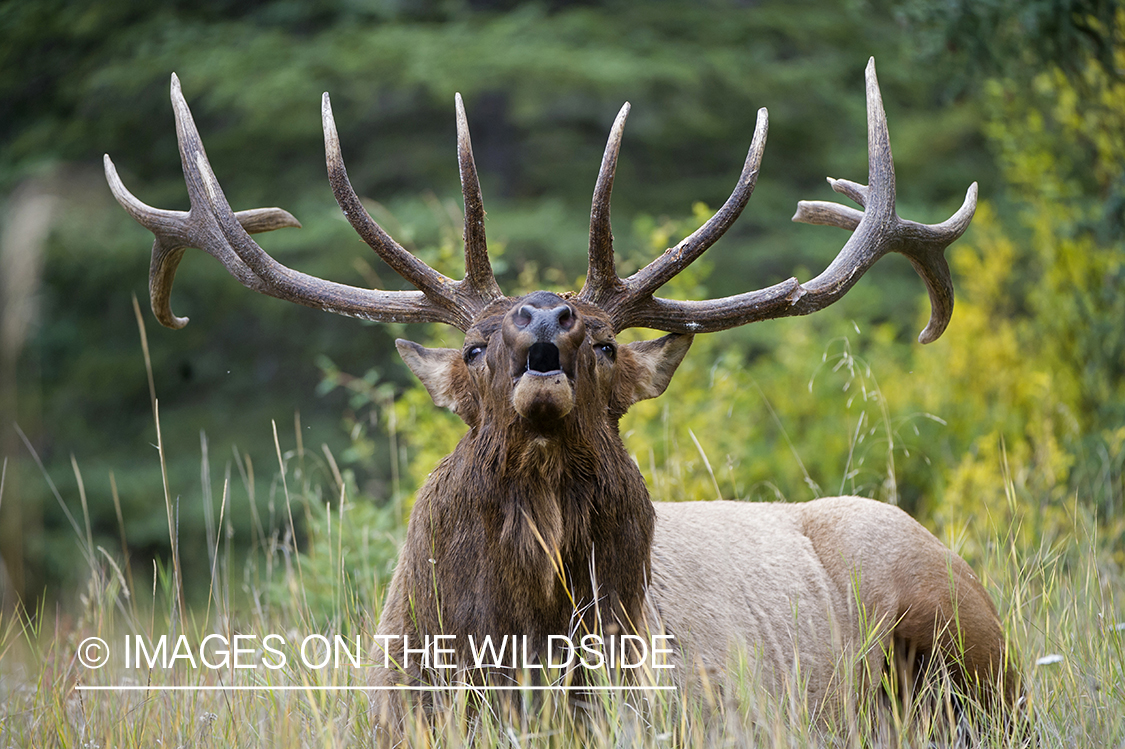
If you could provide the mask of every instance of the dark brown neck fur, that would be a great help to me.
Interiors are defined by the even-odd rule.
[[[579,417],[565,420],[554,433],[532,432],[518,416],[503,425],[486,420],[465,435],[455,451],[439,465],[419,494],[412,516],[402,565],[408,565],[406,583],[419,634],[451,633],[462,647],[467,636],[526,635],[541,648],[550,634],[625,629],[639,625],[655,517],[641,474],[627,454],[614,424],[585,425]]]

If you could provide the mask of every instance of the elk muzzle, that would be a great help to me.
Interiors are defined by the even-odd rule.
[[[564,418],[575,407],[574,380],[579,347],[585,339],[585,326],[573,305],[556,295],[546,292],[536,292],[515,305],[505,317],[503,324],[503,339],[511,357],[511,374],[513,381],[512,403],[520,416],[534,423],[549,422]]]

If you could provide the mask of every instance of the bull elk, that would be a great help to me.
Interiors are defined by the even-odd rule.
[[[619,436],[618,421],[634,402],[662,394],[696,334],[820,310],[841,298],[880,257],[892,251],[906,255],[927,286],[933,310],[920,342],[938,339],[950,321],[954,291],[943,251],[966,230],[975,210],[977,186],[972,184],[960,209],[943,224],[923,225],[896,216],[895,178],[886,122],[872,59],[866,70],[870,184],[829,179],[832,188],[860,205],[863,211],[828,202],[800,202],[794,220],[845,228],[853,232],[829,268],[806,284],[794,280],[720,299],[679,302],[654,293],[714,244],[741,214],[755,185],[767,135],[767,111],[760,109],[748,156],[731,197],[703,226],[627,279],[616,274],[610,219],[610,197],[628,103],[613,124],[593,194],[587,279],[578,293],[503,296],[487,255],[482,199],[462,99],[456,96],[457,145],[464,204],[465,278],[442,276],[399,245],[370,217],[348,181],[327,93],[321,105],[329,181],[346,218],[373,250],[417,290],[367,290],[315,278],[282,265],[265,253],[249,235],[299,223],[278,207],[233,212],[215,178],[175,75],[170,89],[191,210],[180,212],[149,208],[126,190],[107,154],[106,177],[121,206],[155,234],[150,273],[151,306],[160,323],[176,329],[188,323],[169,307],[173,277],[186,247],[202,248],[249,289],[325,311],[380,322],[442,322],[465,333],[461,349],[431,349],[400,339],[396,348],[438,406],[450,408],[469,430],[419,490],[378,629],[380,635],[409,636],[413,644],[437,633],[455,637],[457,655],[469,661],[467,637],[526,635],[532,657],[542,658],[552,634],[657,631],[675,636],[676,683],[687,688],[705,678],[718,683],[735,652],[749,654],[773,694],[784,695],[798,678],[811,704],[827,711],[840,697],[840,664],[847,658],[863,660],[868,678],[846,688],[870,694],[877,688],[892,644],[946,665],[964,690],[1012,705],[1020,686],[992,600],[966,563],[902,510],[859,497],[829,497],[805,503],[654,502]],[[421,684],[435,677],[416,660],[408,668],[376,668],[373,685]],[[633,326],[664,331],[662,338],[619,345],[614,336]],[[402,639],[391,639],[386,651],[390,663],[403,663]],[[403,700],[380,701],[391,722],[402,717]]]

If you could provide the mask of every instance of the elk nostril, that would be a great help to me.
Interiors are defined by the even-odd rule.
[[[535,309],[527,305],[522,305],[514,317],[514,321],[518,327],[524,328],[531,324],[534,318]]]
[[[570,330],[574,325],[575,321],[575,317],[569,305],[560,307],[557,319],[559,326],[564,330]]]

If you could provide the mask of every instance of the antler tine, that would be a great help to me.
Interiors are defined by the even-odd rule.
[[[213,225],[201,220],[194,212],[172,211],[154,208],[137,199],[124,185],[109,155],[105,154],[103,160],[104,169],[108,184],[116,199],[135,220],[155,235],[150,266],[150,305],[159,322],[169,328],[180,329],[188,323],[189,318],[176,316],[171,310],[170,295],[175,274],[186,247],[208,244],[207,251],[215,257],[243,284],[258,291],[268,293],[260,281],[234,253],[220,243],[196,241],[199,235],[209,235],[213,240],[217,234]],[[299,220],[280,208],[261,208],[236,212],[234,216],[247,232],[259,233],[287,227],[300,228]],[[171,84],[173,99],[179,94],[179,79],[173,74]]]
[[[968,189],[962,205],[953,216],[940,224],[930,225],[899,219],[899,226],[903,236],[903,248],[898,251],[907,256],[918,274],[925,282],[931,303],[931,319],[918,338],[920,343],[932,343],[943,333],[951,318],[954,299],[952,280],[943,250],[961,236],[967,228],[975,212],[978,190],[978,186],[975,181]],[[832,226],[853,230],[859,225],[863,212],[838,204],[820,201],[800,201],[793,220],[805,223]]]
[[[720,209],[698,230],[626,280],[619,279],[615,269],[609,218],[609,200],[623,126],[629,108],[627,103],[615,121],[605,153],[595,193],[591,222],[590,261],[587,283],[579,297],[605,307],[614,318],[618,330],[633,326],[632,320],[635,314],[652,303],[654,292],[700,256],[725,233],[743,211],[755,187],[768,131],[768,113],[764,108],[759,110],[753,139],[741,174],[731,195]]]
[[[624,119],[629,109],[625,106],[615,122],[606,151],[596,190],[591,223],[590,268],[586,285],[579,297],[595,302],[611,313],[618,331],[631,327],[659,322],[666,309],[658,314],[656,307],[663,305],[663,300],[654,300],[653,293],[700,256],[725,233],[743,211],[755,187],[768,131],[768,113],[764,108],[759,110],[753,138],[738,182],[724,205],[699,229],[627,279],[619,279],[615,272],[609,218],[609,198]],[[684,319],[672,325],[684,325],[694,331],[695,321]]]
[[[756,185],[768,133],[768,112],[764,107],[758,110],[754,135],[739,179],[732,193],[722,207],[702,226],[674,247],[668,249],[658,258],[629,278],[626,283],[631,295],[650,295],[693,262],[722,237],[743,211]]]
[[[606,305],[625,289],[616,272],[610,212],[611,195],[624,126],[631,107],[627,101],[621,108],[614,121],[603,156],[592,200],[587,278],[578,297],[598,305]]]
[[[432,302],[420,291],[382,291],[362,289],[326,281],[290,269],[270,258],[247,233],[300,224],[286,212],[275,208],[233,213],[208,162],[191,114],[182,94],[177,76],[171,76],[171,98],[175,115],[179,149],[191,206],[188,213],[155,209],[140,202],[124,188],[108,155],[105,160],[107,179],[117,199],[135,219],[155,234],[150,279],[150,293],[154,312],[162,324],[178,329],[188,321],[171,314],[168,297],[176,268],[186,247],[197,247],[217,258],[232,275],[249,288],[268,295],[331,312],[375,321],[431,322],[436,321],[457,325],[464,320]]]
[[[350,183],[343,160],[328,93],[324,93],[322,99],[322,116],[329,181],[337,201],[346,218],[360,236],[393,270],[420,290],[434,303],[450,311],[458,320],[455,325],[463,330],[467,329],[475,312],[492,299],[485,299],[485,293],[493,290],[500,295],[493,278],[491,286],[481,279],[479,252],[483,251],[487,275],[491,277],[491,268],[487,264],[487,251],[484,247],[483,222],[480,227],[478,249],[476,231],[473,240],[473,259],[469,260],[470,248],[466,245],[466,263],[472,279],[467,290],[452,279],[438,272],[417,258],[396,242],[372,219]],[[478,184],[476,203],[480,205]],[[481,283],[480,294],[474,293]],[[483,207],[479,213],[483,218]]]
[[[155,235],[150,266],[150,305],[159,322],[168,328],[179,329],[188,324],[189,318],[176,316],[171,310],[170,295],[175,274],[184,252],[191,241],[183,225],[189,217],[188,213],[153,208],[136,199],[124,186],[110,157],[107,153],[104,157],[104,169],[111,190],[118,201],[136,221],[152,231]],[[234,216],[248,233],[259,233],[287,227],[301,228],[301,224],[291,214],[279,208],[262,208],[236,212]],[[221,249],[211,252],[243,285],[268,294],[261,282],[235,254]]]
[[[616,329],[641,325],[671,332],[691,333],[721,330],[760,320],[808,314],[826,307],[841,298],[878,259],[892,250],[906,255],[926,283],[933,308],[929,324],[918,338],[923,344],[936,340],[948,325],[953,305],[953,287],[943,251],[965,231],[976,208],[977,184],[970,186],[963,205],[952,218],[938,225],[926,225],[900,219],[895,212],[895,175],[885,115],[872,57],[866,69],[870,185],[866,186],[844,180],[828,180],[835,191],[850,197],[864,207],[863,211],[827,202],[799,202],[794,221],[831,225],[855,231],[825,272],[803,285],[792,278],[769,288],[722,299],[699,301],[676,301],[638,295],[615,312]],[[631,293],[638,274],[626,281]]]
[[[794,314],[806,314],[829,305],[844,295],[879,258],[892,251],[906,255],[926,285],[931,303],[931,317],[918,339],[923,344],[936,340],[945,330],[951,318],[954,299],[952,281],[943,251],[965,232],[976,209],[977,183],[972,184],[960,209],[948,220],[936,225],[927,225],[899,218],[895,210],[895,176],[886,118],[872,57],[866,69],[870,185],[866,187],[843,180],[830,180],[833,189],[854,199],[866,208],[862,213],[834,203],[801,201],[792,220],[808,223],[837,226],[855,231],[832,264],[820,275],[802,286],[806,293]]]
[[[475,164],[465,110],[460,93],[455,93],[455,101],[459,171],[464,203],[464,243],[466,275],[463,282],[486,304],[502,296],[489,260],[484,223],[485,212],[479,179]]]

